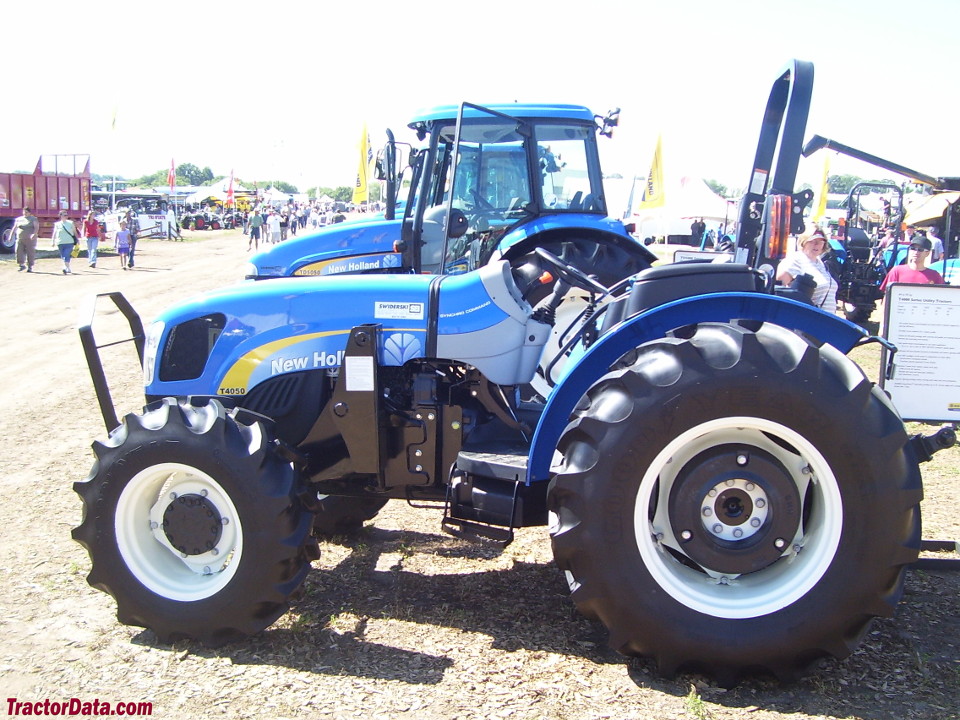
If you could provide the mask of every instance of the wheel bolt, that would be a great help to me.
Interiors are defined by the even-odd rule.
[[[202,489],[199,494],[203,497],[207,497],[208,496],[208,492],[206,489]]]
[[[734,485],[735,481],[733,479],[729,479],[725,481],[726,486],[731,487]]]
[[[762,521],[758,518],[752,518],[750,522],[751,526],[755,528],[761,527],[760,526]]]
[[[713,526],[713,532],[716,534],[721,534],[723,531],[723,527],[722,525],[718,523]]]
[[[762,498],[756,498],[755,503],[756,507],[761,508],[765,507],[766,503],[766,501]]]
[[[702,513],[705,517],[709,517],[712,513],[712,509],[710,507],[706,506],[702,508]]]
[[[170,494],[170,498],[171,500],[175,500],[177,499],[177,495],[175,492],[171,492]]]
[[[210,549],[211,554],[215,556],[219,554],[219,552],[218,548],[214,547]]]
[[[229,524],[229,520],[227,517],[223,517],[222,519],[221,517],[221,522],[224,526],[225,525]]]
[[[743,536],[743,532],[740,528],[736,528],[735,530],[734,528],[733,534],[735,538],[739,538]]]
[[[745,487],[745,488],[748,492],[752,492],[755,488],[756,487],[754,483],[747,483]]]
[[[708,493],[709,498],[710,497],[714,497],[717,495],[717,491],[715,489],[711,489]]]
[[[151,530],[156,530],[159,526],[157,522],[151,520],[150,525]]]

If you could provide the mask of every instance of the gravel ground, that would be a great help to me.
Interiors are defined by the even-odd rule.
[[[149,702],[154,717],[177,718],[692,718],[771,720],[830,718],[958,720],[960,703],[960,572],[910,571],[905,596],[894,617],[877,621],[859,650],[844,662],[827,661],[807,678],[789,686],[754,677],[727,691],[694,674],[661,679],[647,660],[623,658],[606,648],[604,628],[576,613],[552,558],[545,529],[524,529],[506,550],[468,544],[440,533],[440,510],[415,509],[395,500],[356,537],[324,544],[300,599],[275,626],[251,639],[213,651],[189,643],[159,644],[151,632],[117,624],[113,599],[87,586],[88,556],[69,536],[80,519],[80,502],[70,486],[87,475],[91,462],[90,441],[105,435],[75,329],[78,309],[91,294],[121,289],[146,318],[182,297],[236,280],[241,275],[247,241],[236,231],[189,234],[186,242],[142,241],[136,270],[121,273],[116,257],[104,257],[95,270],[77,259],[73,276],[63,276],[55,259],[41,259],[36,274],[19,273],[9,256],[0,256],[0,296],[4,301],[2,360],[6,381],[3,392],[0,525],[0,689],[18,701]],[[925,466],[925,537],[960,538],[959,450],[955,448]],[[130,345],[106,351],[119,409],[139,409],[139,371]],[[103,318],[109,328],[116,314]]]

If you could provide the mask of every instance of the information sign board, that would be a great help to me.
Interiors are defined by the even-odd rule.
[[[883,367],[889,370],[881,374],[881,385],[890,395],[896,408],[905,420],[958,423],[960,419],[960,286],[899,284],[889,285],[884,303],[884,335],[897,349],[890,368],[888,351],[883,351]]]

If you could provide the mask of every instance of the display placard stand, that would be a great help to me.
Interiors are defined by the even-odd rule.
[[[951,424],[955,432],[960,418],[960,286],[940,285],[922,285],[895,283],[888,287],[884,304],[883,336],[897,349],[893,352],[884,346],[882,353],[881,385],[888,393],[904,420]],[[925,569],[960,570],[960,558],[921,558],[914,566]],[[960,553],[960,541],[922,540],[921,550]]]

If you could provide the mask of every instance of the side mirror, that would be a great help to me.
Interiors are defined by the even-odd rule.
[[[595,118],[598,122],[600,135],[606,137],[612,137],[613,129],[614,127],[618,126],[619,118],[620,108],[616,108],[603,117],[596,115]]]

